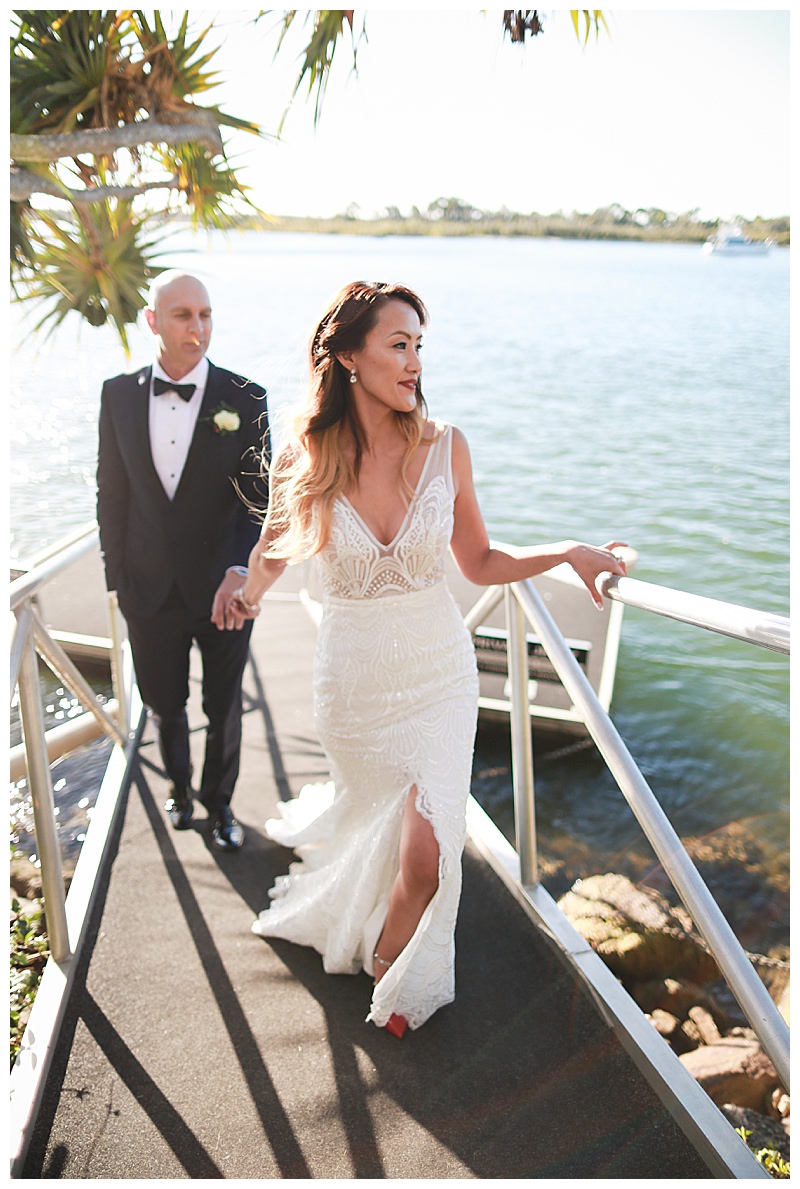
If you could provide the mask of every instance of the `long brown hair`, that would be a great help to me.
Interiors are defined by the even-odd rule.
[[[335,498],[357,484],[366,439],[352,399],[348,372],[335,356],[361,349],[383,306],[391,300],[402,300],[414,309],[423,327],[428,323],[428,314],[419,296],[403,285],[359,281],[348,284],[336,295],[315,329],[309,348],[310,392],[306,406],[294,424],[295,443],[280,453],[274,465],[268,524],[275,535],[266,555],[296,560],[311,557],[325,547],[330,537]],[[428,410],[418,381],[415,407],[409,412],[393,412],[407,445],[401,468],[401,478],[409,497],[414,493],[405,478],[406,469],[423,436]],[[352,447],[352,456],[342,448],[346,443]]]

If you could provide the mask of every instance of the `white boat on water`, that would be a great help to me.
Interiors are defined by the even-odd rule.
[[[702,248],[703,252],[707,254],[730,255],[766,255],[773,244],[773,240],[755,240],[744,235],[741,226],[737,225],[720,226],[717,232],[705,241]]]

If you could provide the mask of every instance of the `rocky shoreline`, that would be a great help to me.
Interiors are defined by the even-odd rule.
[[[635,885],[623,875],[612,873],[580,879],[557,901],[560,909],[612,971],[685,1066],[734,1126],[750,1133],[747,1141],[752,1150],[771,1149],[788,1163],[790,1156],[790,1100],[780,1083],[777,1073],[721,976],[716,963],[683,907],[673,907],[658,891]],[[753,953],[749,955],[784,1018],[789,1021],[789,961]]]

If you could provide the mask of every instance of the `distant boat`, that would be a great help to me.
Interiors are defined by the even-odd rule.
[[[755,240],[744,235],[739,225],[721,226],[717,232],[705,241],[702,248],[703,252],[707,254],[732,255],[764,255],[768,253],[774,241],[770,240]]]

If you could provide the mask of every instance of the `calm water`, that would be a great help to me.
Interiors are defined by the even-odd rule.
[[[459,425],[470,439],[479,494],[490,534],[518,544],[571,536],[599,543],[613,536],[635,545],[640,555],[635,577],[781,614],[788,614],[789,458],[789,252],[751,259],[710,258],[690,246],[510,239],[365,238],[246,233],[227,238],[174,236],[162,263],[190,268],[209,284],[217,318],[210,357],[267,384],[273,414],[291,405],[304,393],[306,337],[332,293],[350,279],[399,280],[418,289],[430,309],[423,386],[432,412]],[[613,711],[616,724],[681,837],[704,838],[718,859],[708,882],[721,879],[743,937],[788,940],[788,663],[783,657],[627,609]],[[23,557],[93,516],[97,412],[102,378],[149,360],[152,337],[143,327],[132,334],[130,364],[109,330],[67,325],[48,341],[25,342],[11,360],[11,555]],[[560,757],[551,741],[536,748],[537,813],[542,850],[552,859],[551,883],[556,893],[577,874],[615,867],[643,877],[653,865],[651,853],[618,791],[591,747]],[[505,735],[482,730],[476,760],[476,793],[503,829],[512,830]],[[11,320],[22,338],[22,317],[15,309]]]

